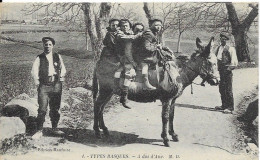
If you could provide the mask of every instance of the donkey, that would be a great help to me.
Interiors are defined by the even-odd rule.
[[[142,79],[138,73],[136,78],[129,87],[129,92],[128,99],[138,102],[152,102],[159,98],[162,104],[162,131],[161,136],[165,146],[169,146],[169,141],[167,135],[167,126],[169,121],[169,127],[168,132],[172,137],[172,141],[178,141],[178,135],[174,131],[173,124],[175,105],[175,101],[182,93],[185,88],[192,83],[193,80],[198,76],[211,85],[217,85],[219,80],[219,74],[217,68],[217,59],[212,50],[212,45],[214,41],[214,37],[212,37],[206,46],[202,46],[199,38],[196,39],[197,51],[191,55],[190,59],[186,60],[176,58],[176,60],[167,62],[165,67],[160,67],[156,70],[149,70],[149,82],[158,89],[154,90],[144,90],[143,83],[137,80]],[[109,132],[104,122],[103,115],[104,108],[111,98],[113,94],[119,94],[118,92],[119,84],[116,84],[113,76],[119,65],[115,57],[108,57],[106,58],[102,58],[97,62],[93,77],[93,88],[94,110],[94,124],[93,128],[97,138],[101,138],[101,134],[100,129],[102,129],[105,136],[109,136]],[[169,76],[164,76],[168,74]]]

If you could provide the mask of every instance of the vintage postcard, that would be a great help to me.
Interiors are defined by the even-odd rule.
[[[185,160],[235,160],[258,159],[258,63],[259,41],[258,2],[184,2],[180,1],[154,2],[82,2],[24,2],[0,2],[0,87],[0,159],[7,160],[84,160],[152,159]]]

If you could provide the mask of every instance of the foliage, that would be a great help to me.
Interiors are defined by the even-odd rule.
[[[1,88],[0,94],[1,94],[0,98],[1,106],[3,106],[9,102],[12,99],[18,95],[22,93],[26,93],[30,95],[32,90],[33,85],[32,84],[32,79],[27,77],[30,77],[30,72],[27,71],[31,69],[31,66],[27,65],[20,65],[18,66],[13,65],[9,66],[1,66],[2,77]]]
[[[33,144],[32,146],[30,139],[24,134],[19,134],[11,138],[8,138],[2,141],[1,144],[0,150],[0,154],[10,153],[14,154],[18,154],[20,150],[22,154],[24,154],[28,152],[28,150],[32,148]]]
[[[93,118],[93,108],[92,97],[90,96],[85,96],[84,98],[80,98],[76,96],[70,96],[66,99],[65,103],[69,104],[61,109],[61,113],[63,117],[65,117],[62,122],[64,124],[69,128],[78,129],[83,129],[87,128]]]

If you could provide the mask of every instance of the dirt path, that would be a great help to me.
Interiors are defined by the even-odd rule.
[[[26,154],[15,156],[7,155],[3,158],[10,159],[38,159],[50,160],[59,159],[103,159],[107,158],[112,159],[169,159],[192,160],[221,160],[237,160],[252,159],[257,158],[247,154],[243,150],[239,150],[235,148],[237,141],[237,135],[242,133],[237,133],[236,126],[232,123],[234,118],[236,118],[236,111],[233,115],[229,114],[225,114],[211,110],[216,106],[221,104],[219,92],[217,87],[208,86],[204,87],[193,85],[194,94],[190,95],[190,87],[187,88],[183,94],[177,101],[174,124],[175,126],[175,131],[179,136],[179,142],[170,142],[171,148],[164,147],[160,137],[162,125],[161,124],[161,106],[160,102],[143,104],[132,102],[134,106],[130,111],[119,105],[115,107],[105,114],[105,121],[107,126],[110,131],[111,137],[100,140],[95,139],[94,134],[92,130],[92,126],[84,130],[67,130],[68,136],[64,139],[52,137],[45,137],[37,141],[33,141],[35,148]],[[249,69],[234,70],[234,91],[235,107],[242,97],[249,94],[258,84],[258,71],[256,67]],[[61,150],[62,151],[55,151],[55,147]],[[200,78],[195,80],[200,83]]]

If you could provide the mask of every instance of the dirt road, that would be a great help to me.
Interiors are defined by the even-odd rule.
[[[213,111],[211,110],[217,105],[221,105],[220,96],[218,91],[218,87],[214,87],[207,85],[204,87],[193,85],[193,90],[194,94],[190,93],[190,87],[186,88],[182,96],[177,100],[174,123],[175,131],[179,136],[179,142],[170,142],[171,147],[164,147],[160,136],[162,127],[161,120],[161,106],[160,102],[142,104],[133,102],[134,107],[130,110],[128,110],[119,105],[112,108],[109,112],[104,115],[105,122],[110,131],[111,137],[100,140],[95,139],[92,129],[92,124],[89,128],[82,130],[65,130],[68,136],[64,139],[51,137],[44,137],[41,139],[33,142],[35,147],[26,154],[15,156],[7,155],[2,158],[6,159],[33,159],[37,160],[44,159],[44,160],[69,159],[77,160],[82,159],[166,159],[192,160],[238,160],[256,158],[249,155],[243,150],[239,150],[235,147],[238,140],[238,135],[236,127],[233,122],[236,117],[236,106],[234,115]],[[241,98],[250,93],[258,84],[258,71],[256,67],[249,69],[240,69],[234,71],[234,81],[233,85],[234,91],[235,106],[238,104]],[[195,82],[200,82],[200,79],[196,79]]]

